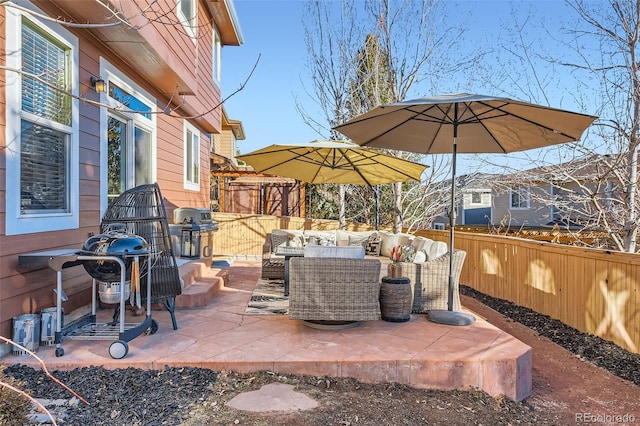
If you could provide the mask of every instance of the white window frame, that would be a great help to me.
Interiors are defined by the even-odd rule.
[[[79,225],[79,103],[77,99],[79,92],[78,74],[79,64],[79,42],[75,36],[58,24],[39,20],[26,11],[5,7],[6,26],[6,64],[8,68],[21,69],[22,23],[24,17],[49,36],[70,49],[70,78],[72,99],[71,104],[71,122],[68,126],[22,111],[21,77],[18,72],[5,71],[6,114],[5,118],[6,126],[6,176],[5,235],[15,235],[71,229],[77,229]],[[21,212],[21,184],[8,184],[8,182],[20,183],[21,139],[21,120],[38,124],[68,134],[69,139],[68,160],[68,192],[69,200],[68,211],[32,214]],[[28,2],[20,3],[21,7],[39,13],[43,12]]]
[[[221,38],[214,24],[212,31],[212,78],[213,82],[219,86],[221,83],[221,57],[222,59],[221,51],[222,49]]]
[[[510,210],[525,210],[530,208],[530,185],[519,184],[510,187],[509,200],[509,204]],[[513,205],[513,198],[514,193],[518,194],[519,198],[524,198],[517,207]],[[521,205],[523,200],[525,205]]]
[[[192,40],[195,42],[197,37],[198,17],[198,0],[176,0],[176,11],[178,19],[181,23]],[[191,3],[192,8],[193,16],[186,16],[183,11],[182,6],[183,2],[187,2]]]
[[[183,154],[184,160],[184,188],[188,190],[200,191],[200,177],[201,173],[200,156],[201,137],[200,132],[197,128],[186,120],[184,120],[184,134],[183,132],[184,146]],[[197,164],[197,171],[194,176],[189,176],[188,157],[189,159],[189,150],[192,151],[193,164]],[[190,141],[188,137],[189,131],[193,137]]]
[[[482,195],[482,193],[481,192],[473,191],[472,193],[471,191],[470,204],[471,205],[479,205],[483,204]],[[479,196],[479,201],[477,201],[477,202],[473,199],[475,195]]]
[[[110,97],[107,92],[100,95],[100,103],[109,107],[100,107],[100,201],[101,217],[105,212],[108,206],[108,120],[110,116],[128,123],[128,131],[132,133],[135,126],[151,133],[151,154],[150,165],[151,169],[150,178],[152,182],[157,181],[157,114],[153,114],[157,109],[157,103],[156,98],[152,96],[101,56],[100,61],[100,75],[108,85],[111,80],[120,87],[133,95],[141,101],[151,107],[150,119],[139,113],[128,113],[121,103]]]

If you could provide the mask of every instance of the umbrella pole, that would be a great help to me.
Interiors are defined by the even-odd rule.
[[[379,185],[376,185],[374,189],[375,193],[375,228],[377,232],[379,229],[379,219],[380,221],[379,212],[379,196],[380,192],[379,189]]]
[[[451,194],[450,213],[449,217],[450,225],[449,252],[449,275],[448,298],[448,310],[453,311],[453,301],[454,285],[453,270],[454,240],[455,218],[456,214],[455,191],[456,163],[457,153],[457,127],[456,125],[454,132],[453,154],[452,159],[452,177]]]
[[[474,315],[467,313],[453,310],[454,280],[453,274],[454,254],[454,239],[455,217],[455,186],[456,168],[457,146],[458,116],[458,105],[457,102],[454,106],[453,148],[452,151],[452,173],[450,214],[449,265],[448,298],[448,310],[432,310],[428,312],[428,317],[430,321],[442,324],[453,325],[469,325],[476,321]]]

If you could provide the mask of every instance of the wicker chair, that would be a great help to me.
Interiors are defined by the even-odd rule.
[[[289,319],[328,321],[358,321],[377,320],[380,314],[379,303],[380,276],[381,264],[378,259],[353,259],[309,257],[298,257],[290,259]]]
[[[263,246],[262,261],[262,271],[261,278],[268,280],[283,280],[285,272],[285,262],[284,257],[276,257],[273,252],[274,246],[272,240],[272,234],[268,233],[265,238],[265,242]]]
[[[449,264],[449,255],[448,253],[435,259],[419,263],[405,263],[403,266],[403,274],[410,279],[413,292],[413,296],[412,313],[426,313],[430,310],[435,309],[448,310]],[[453,309],[457,311],[461,309],[459,294],[459,279],[466,255],[466,252],[461,250],[454,250],[453,267],[454,288]]]
[[[182,293],[182,283],[177,263],[173,254],[167,216],[162,195],[158,183],[137,186],[124,192],[111,202],[104,215],[101,222],[101,231],[103,232],[111,225],[115,223],[125,224],[127,232],[143,237],[149,243],[151,255],[149,259],[152,263],[151,268],[151,291],[152,303],[163,303],[171,315],[174,330],[178,329],[175,313],[175,298]],[[141,293],[143,300],[146,293],[148,278],[144,273],[141,277]]]

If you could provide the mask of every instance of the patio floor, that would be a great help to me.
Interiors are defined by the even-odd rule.
[[[165,366],[188,366],[244,372],[267,370],[272,372],[352,377],[367,382],[399,382],[419,388],[460,389],[479,388],[494,396],[502,394],[517,401],[530,395],[532,386],[531,369],[532,355],[531,348],[480,317],[471,326],[447,326],[429,322],[424,315],[412,315],[410,322],[394,323],[381,320],[364,322],[358,327],[336,331],[314,329],[282,316],[245,315],[244,311],[260,274],[260,261],[236,260],[228,269],[228,282],[219,288],[213,299],[204,308],[176,310],[178,330],[173,330],[169,313],[163,309],[153,309],[152,316],[159,324],[159,330],[153,335],[142,335],[130,341],[128,355],[121,359],[112,359],[108,352],[110,341],[65,340],[62,345],[65,353],[63,357],[55,357],[55,346],[40,346],[37,354],[51,370],[97,365],[113,368],[131,367],[161,369]],[[30,357],[9,354],[0,360],[2,364],[20,364],[37,366],[37,362]],[[110,321],[113,310],[98,310],[98,322]],[[127,322],[140,322],[142,317],[130,317]]]

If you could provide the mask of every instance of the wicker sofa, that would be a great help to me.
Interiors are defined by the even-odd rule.
[[[383,241],[387,234],[382,234],[383,238],[378,254],[366,254],[366,259],[377,260],[378,270],[378,283],[387,273],[387,266],[390,261],[387,251],[391,247],[397,244],[412,244],[419,249],[422,257],[404,265],[403,275],[410,279],[413,297],[412,308],[412,313],[426,313],[432,309],[448,309],[449,259],[447,243],[435,242],[417,237],[402,235],[397,235],[389,241]],[[292,241],[292,232],[281,230],[275,230],[276,238],[268,233],[263,249],[262,278],[267,279],[282,279],[284,275],[284,258],[276,256],[274,247],[278,244],[300,244]],[[456,250],[454,254],[453,270],[454,284],[454,311],[461,308],[458,288],[459,284],[459,279],[466,255],[464,251]],[[313,291],[313,276],[305,281],[304,274],[295,278],[291,267],[290,272],[290,305],[292,301],[292,290],[294,281],[304,281],[304,285],[307,290]],[[333,273],[336,267],[330,259],[325,258],[314,261],[314,265],[325,274]],[[349,232],[353,243],[371,234]],[[344,273],[349,276],[357,275],[354,271],[345,270]],[[300,259],[291,259],[291,265]],[[325,231],[319,231],[326,235],[332,235]],[[310,235],[319,235],[317,231]]]

